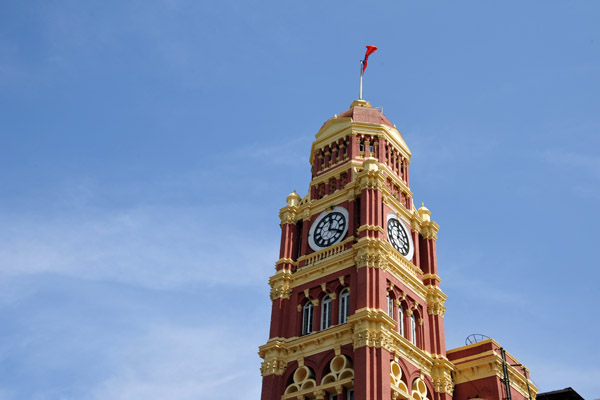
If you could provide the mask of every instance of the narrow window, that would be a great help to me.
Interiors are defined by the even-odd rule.
[[[303,308],[303,318],[302,331],[302,335],[305,335],[313,332],[313,307],[312,302],[308,301]]]
[[[339,323],[342,324],[346,322],[349,315],[349,298],[350,294],[348,289],[346,288],[341,292],[340,296],[340,300]]]
[[[387,299],[387,312],[390,317],[393,318],[393,311],[394,301],[388,294]]]
[[[370,143],[369,145],[369,149],[370,153],[374,153],[374,147],[373,143]]]
[[[352,389],[350,389],[347,394],[347,400],[354,400],[354,390]]]
[[[360,152],[364,152],[364,142],[361,141],[359,146],[359,150]]]
[[[404,317],[402,305],[399,305],[398,308],[398,323],[399,331],[400,335],[404,336]]]
[[[410,319],[411,337],[411,342],[415,345],[417,344],[416,331],[416,322],[414,314],[412,314]]]
[[[326,329],[330,327],[331,326],[332,312],[332,307],[331,309],[332,302],[331,298],[329,296],[325,296],[322,301],[321,318],[321,330]]]

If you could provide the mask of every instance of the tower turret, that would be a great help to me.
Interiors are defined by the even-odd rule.
[[[446,358],[443,318],[446,295],[440,289],[435,246],[439,227],[431,218],[431,212],[422,206],[418,211],[414,206],[409,183],[410,151],[402,135],[381,111],[363,100],[355,100],[348,109],[326,121],[318,132],[312,145],[310,159],[312,176],[307,195],[302,199],[294,192],[286,198],[287,205],[280,210],[281,228],[281,248],[275,274],[270,278],[272,307],[272,315],[269,339],[258,351],[264,360],[261,370],[263,377],[262,400],[299,399],[345,400],[350,399],[450,399],[453,388],[451,374],[453,366]]]

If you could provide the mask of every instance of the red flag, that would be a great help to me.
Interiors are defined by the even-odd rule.
[[[367,66],[367,62],[369,55],[377,51],[377,47],[373,46],[366,46],[367,49],[366,52],[363,65],[362,73],[364,74],[364,72]]]

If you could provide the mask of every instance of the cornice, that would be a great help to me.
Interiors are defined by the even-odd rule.
[[[355,238],[352,234],[342,241],[336,244],[330,246],[324,249],[299,257],[297,262],[298,266],[303,260],[305,263],[302,269],[323,262],[332,261],[332,257],[337,256],[342,256],[343,254],[352,252],[352,249],[345,249],[346,245],[353,242]],[[323,266],[327,264],[321,265]]]
[[[293,279],[290,285],[291,289],[313,281],[318,278],[332,274],[353,266],[354,264],[353,251],[350,249],[339,254],[335,257],[328,258],[311,265],[300,268],[293,274]]]
[[[424,274],[422,278],[424,279],[422,280],[431,279],[429,280],[434,280],[441,283],[442,281],[442,279],[437,274],[433,274],[427,273],[428,274]]]
[[[406,208],[407,207],[394,197],[387,186],[388,185],[384,185],[382,192],[382,199],[383,203],[389,205],[398,212],[405,216],[408,221],[413,221],[413,211]],[[409,189],[407,193],[412,199],[413,194]]]
[[[426,286],[427,293],[426,297],[428,314],[431,315],[438,315],[443,317],[445,312],[446,308],[444,304],[447,298],[447,295],[443,293],[441,289],[437,286],[431,285]]]
[[[300,360],[311,355],[316,354],[349,344],[353,342],[352,324],[347,323],[334,326],[327,329],[299,337],[283,338],[278,337],[270,339],[265,345],[259,347],[259,356],[264,359],[262,370],[263,376],[275,373],[281,376],[285,370],[285,366],[290,362]],[[283,370],[272,367],[283,365]]]
[[[272,301],[278,298],[289,299],[291,294],[291,283],[293,279],[293,276],[291,271],[283,269],[276,272],[269,280],[269,284],[271,287],[270,297]]]
[[[338,190],[331,194],[326,195],[322,198],[317,200],[312,200],[304,206],[306,207],[301,211],[310,210],[308,217],[304,218],[305,214],[303,212],[303,219],[308,219],[312,216],[325,210],[331,207],[339,204],[345,201],[351,201],[355,199],[354,190],[356,184],[355,182],[351,182],[345,186],[345,188]]]
[[[285,371],[287,364],[285,360],[285,355],[286,351],[285,346],[285,341],[281,338],[272,338],[264,345],[259,347],[259,356],[264,360],[261,364],[261,376],[265,376],[274,374],[277,375],[282,375]]]
[[[499,379],[504,379],[502,358],[494,351],[487,351],[485,357],[481,357],[470,361],[457,363],[456,360],[452,362],[455,366],[454,375],[454,383],[459,384],[495,376]],[[528,380],[513,366],[507,363],[507,367],[511,386],[527,399],[529,396],[527,386]],[[534,397],[538,393],[538,389],[529,379],[529,387]]]
[[[431,376],[434,362],[434,357],[429,353],[421,349],[420,349],[411,342],[394,330],[390,330],[390,335],[392,340],[391,345],[391,351],[392,351],[406,361],[410,363],[419,369],[424,373]]]
[[[492,338],[482,341],[447,351],[447,355],[468,349],[481,346],[487,343],[491,343],[494,345],[492,349],[451,361],[455,366],[454,380],[456,384],[484,378],[496,375],[499,379],[503,379],[502,359],[499,353],[500,345]],[[530,397],[527,391],[527,380],[511,363],[507,362],[507,364],[511,386],[522,394],[526,398]],[[517,364],[523,367],[529,372],[514,356],[505,350],[506,356]],[[538,389],[529,379],[529,386],[534,398],[537,393]]]
[[[385,240],[363,237],[352,247],[355,251],[354,261],[357,268],[367,267],[376,268],[380,268],[387,271],[393,276],[413,291],[416,296],[425,302],[427,293],[425,286],[420,277],[423,273],[421,269],[392,249],[391,245]]]
[[[442,355],[432,354],[420,349],[394,330],[396,323],[387,313],[380,309],[363,308],[358,310],[348,318],[347,323],[333,327],[301,337],[283,338],[278,337],[270,339],[267,343],[259,348],[259,356],[264,359],[261,369],[262,376],[273,374],[282,375],[290,362],[297,361],[301,364],[306,357],[343,346],[352,343],[354,350],[363,347],[383,348],[417,368],[424,374],[431,377],[436,392],[448,393],[452,394],[453,387],[451,373],[455,370],[455,366]]]
[[[421,224],[421,233],[425,238],[430,239],[437,240],[437,233],[439,230],[439,225],[433,221],[422,221]]]
[[[395,171],[392,170],[388,164],[384,162],[380,162],[380,169],[385,173],[386,177],[391,178],[393,182],[394,183],[398,185],[402,190],[406,192],[412,197],[412,193],[410,189],[403,180],[396,175]],[[389,192],[389,187],[388,190]]]
[[[315,140],[311,147],[310,161],[312,166],[312,161],[314,158],[314,153],[315,149],[319,149],[347,136],[352,136],[352,119],[348,117],[344,118],[339,118],[331,119],[324,124],[324,125],[315,136]],[[340,124],[345,122],[349,124],[343,126],[336,130],[332,130],[332,132],[326,132],[333,124]]]
[[[286,206],[282,208],[281,207],[279,214],[280,219],[282,224],[295,224],[298,218],[298,214],[299,214],[301,209],[300,206]]]
[[[364,268],[362,267],[379,268],[387,271],[399,281],[406,285],[411,291],[425,303],[431,304],[436,313],[443,315],[443,303],[446,299],[446,295],[437,287],[426,287],[423,283],[423,274],[422,270],[393,250],[390,244],[384,240],[365,237],[360,239],[349,249],[345,249],[346,245],[354,241],[354,236],[350,236],[342,242],[319,251],[301,257],[295,262],[289,259],[281,259],[276,262],[276,266],[285,263],[297,267],[301,261],[306,261],[305,266],[298,269],[293,273],[284,269],[280,270],[270,278],[269,282],[272,288],[271,293],[271,298],[290,298],[285,293],[287,291],[310,282],[320,277],[330,275],[349,267]]]
[[[451,374],[455,371],[455,366],[445,357],[441,355],[434,355],[434,359],[433,366],[431,372],[432,381],[435,391],[439,393],[447,393],[451,395],[453,394],[454,386],[454,382]]]
[[[356,182],[358,182],[358,186],[355,186],[355,194],[359,195],[361,191],[367,189],[380,190],[384,190],[385,184],[385,178],[379,168],[378,162],[376,162],[377,169],[364,169],[358,173],[356,178]]]
[[[357,229],[357,233],[363,232],[364,231],[379,232],[383,234],[385,234],[385,230],[381,227],[377,225],[362,225]]]
[[[351,168],[356,167],[361,167],[363,162],[355,159],[348,159],[339,162],[336,166],[324,173],[315,177],[311,180],[310,185],[311,186],[317,185],[323,183],[327,183],[331,178],[341,174]],[[346,186],[349,184],[353,184],[355,182],[349,182]]]
[[[384,138],[393,144],[407,160],[410,160],[411,153],[400,132],[395,127],[391,127],[384,125],[361,122],[353,122],[352,127],[352,132],[353,136],[366,135],[376,135],[379,139]]]

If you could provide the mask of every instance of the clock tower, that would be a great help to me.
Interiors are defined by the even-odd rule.
[[[269,339],[258,351],[262,359],[262,400],[299,399],[348,400],[412,399],[417,400],[448,400],[452,398],[454,365],[447,359],[444,335],[445,294],[441,290],[437,268],[436,243],[438,228],[427,208],[414,206],[409,177],[410,151],[400,132],[381,112],[363,100],[355,100],[349,109],[325,122],[312,145],[310,157],[312,176],[307,196],[302,197],[294,191],[287,198],[287,205],[281,209],[281,248],[274,275],[270,278],[272,309]]]

